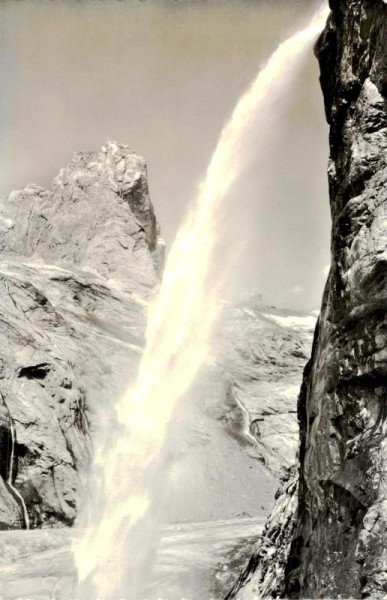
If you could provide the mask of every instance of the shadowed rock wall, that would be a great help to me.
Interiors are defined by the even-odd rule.
[[[387,86],[387,6],[381,1],[331,1],[332,16],[315,49],[321,66],[321,81],[330,133],[329,183],[332,219],[332,266],[324,294],[321,314],[316,332],[311,364],[307,371],[299,404],[301,435],[300,460],[301,464],[298,515],[286,572],[286,594],[291,597],[360,597],[385,598],[387,593],[387,492],[386,485],[387,463],[386,440],[387,390],[387,140],[386,98]]]
[[[321,68],[321,81],[330,133],[329,183],[332,220],[332,265],[324,293],[321,312],[316,329],[311,360],[306,367],[299,400],[298,413],[300,427],[299,474],[285,482],[276,507],[248,567],[229,597],[252,598],[385,598],[387,594],[387,452],[386,448],[387,302],[387,137],[386,104],[387,80],[387,7],[382,0],[330,0],[332,13],[315,49]]]
[[[54,527],[73,524],[82,494],[82,473],[87,471],[92,438],[104,432],[114,437],[114,404],[134,377],[143,351],[147,303],[157,289],[163,262],[163,248],[149,195],[144,161],[126,147],[110,142],[98,153],[77,153],[68,167],[61,170],[49,192],[32,183],[0,201],[0,297],[2,309],[0,327],[0,527]],[[246,298],[239,306],[224,305],[214,335],[212,351],[190,391],[177,408],[168,436],[168,453],[173,464],[165,476],[169,486],[170,499],[166,518],[172,521],[203,520],[253,515],[270,507],[281,468],[293,462],[297,443],[296,400],[304,362],[310,354],[315,317],[264,306],[258,298]],[[242,488],[247,485],[253,492],[250,496]]]
[[[157,286],[162,247],[158,240],[157,224],[149,198],[145,162],[125,146],[109,143],[98,153],[77,153],[68,167],[60,171],[50,192],[32,184],[0,201],[0,296],[1,302],[0,349],[0,527],[52,527],[72,524],[75,519],[80,486],[79,472],[85,468],[89,459],[91,433],[97,427],[104,428],[113,416],[112,408],[115,400],[134,376],[144,344],[146,302]]]

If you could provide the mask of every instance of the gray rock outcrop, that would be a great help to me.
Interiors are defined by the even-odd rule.
[[[330,0],[332,13],[316,47],[321,69],[321,81],[330,133],[329,181],[332,218],[332,265],[324,293],[321,312],[316,329],[311,360],[305,370],[298,408],[301,441],[299,454],[300,470],[295,486],[289,482],[279,499],[285,512],[275,509],[253,559],[230,596],[240,598],[364,598],[381,599],[387,596],[387,492],[386,485],[387,463],[386,441],[387,307],[387,134],[386,105],[387,77],[387,5],[381,0],[362,2],[358,0]],[[276,580],[267,586],[267,572]]]
[[[134,376],[144,343],[146,303],[157,287],[163,248],[148,191],[145,162],[125,146],[110,142],[98,153],[77,153],[67,168],[61,170],[49,192],[33,183],[2,200],[0,206],[0,287],[1,307],[0,348],[0,527],[53,527],[72,524],[75,518],[80,485],[79,472],[86,468],[90,451],[90,434],[97,427],[104,427],[111,417],[113,403]]]

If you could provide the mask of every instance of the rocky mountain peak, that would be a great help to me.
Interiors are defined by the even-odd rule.
[[[145,161],[127,146],[109,141],[99,152],[77,152],[68,166],[62,169],[54,180],[52,189],[48,191],[35,184],[29,184],[22,189],[11,193],[2,203],[2,217],[0,223],[0,248],[5,255],[17,256],[89,272],[115,281],[117,285],[125,286],[125,282],[134,281],[148,289],[157,284],[163,246],[149,194]],[[155,253],[153,262],[144,270],[144,260],[149,252]]]
[[[73,159],[68,166],[60,171],[54,182],[54,187],[62,188],[68,185],[75,184],[82,190],[92,187],[103,186],[109,188],[127,203],[136,219],[144,228],[145,238],[150,250],[154,250],[157,242],[157,231],[155,214],[150,199],[147,180],[147,168],[145,160],[126,145],[108,141],[99,152],[78,152],[74,153]]]

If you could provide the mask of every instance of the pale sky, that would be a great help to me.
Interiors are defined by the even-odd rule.
[[[307,23],[318,3],[299,0],[178,2],[173,0],[91,1],[10,1],[0,3],[0,159],[2,165],[0,191],[3,195],[32,181],[48,187],[59,169],[70,161],[74,150],[98,150],[108,138],[129,145],[147,159],[151,197],[166,241],[169,247],[203,176],[223,126],[240,96],[279,43]],[[268,303],[287,308],[313,309],[319,307],[329,259],[329,206],[326,167],[328,155],[328,132],[318,80],[318,64],[311,51],[296,77],[294,85],[282,100],[273,102],[269,136],[256,130],[256,159],[242,175],[225,204],[224,244],[238,255],[230,274],[235,288],[244,292],[259,288]],[[221,254],[216,263],[223,269]]]

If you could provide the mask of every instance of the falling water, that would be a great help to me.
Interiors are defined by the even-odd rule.
[[[217,226],[223,201],[247,161],[256,149],[248,145],[248,134],[259,111],[270,111],[270,97],[281,84],[290,80],[305,53],[321,30],[329,10],[323,7],[309,25],[280,45],[239,102],[222,132],[194,206],[178,233],[169,255],[158,297],[150,309],[146,337],[146,346],[135,385],[127,391],[116,407],[121,430],[110,442],[110,447],[97,448],[94,467],[102,478],[93,494],[100,494],[98,514],[92,514],[83,537],[74,549],[80,582],[86,598],[102,597],[111,599],[140,597],[141,563],[147,560],[145,525],[151,517],[152,489],[164,443],[167,426],[177,402],[188,388],[206,355],[211,328],[217,313],[217,296],[220,282],[209,278],[211,263],[217,238]]]
[[[18,500],[21,506],[23,515],[25,529],[30,529],[30,522],[28,513],[26,505],[24,499],[17,489],[13,485],[14,474],[13,469],[14,469],[15,447],[16,438],[15,429],[12,419],[10,421],[11,443],[11,451],[9,471],[7,482],[8,485],[11,489],[14,495]]]

